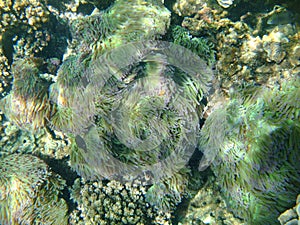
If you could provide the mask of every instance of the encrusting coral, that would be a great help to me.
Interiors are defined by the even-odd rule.
[[[61,191],[65,186],[65,181],[59,176],[50,171],[47,165],[41,160],[35,156],[22,154],[13,154],[0,158],[0,191],[1,195],[0,202],[0,224],[10,224],[14,225],[21,224],[59,224],[63,225],[68,223],[68,207],[64,199],[60,197]]]
[[[189,203],[184,217],[179,217],[179,221],[178,224],[183,225],[187,225],[196,224],[200,225],[209,224],[222,224],[243,225],[247,224],[241,219],[234,216],[234,215],[227,206],[226,202],[219,189],[220,189],[215,181],[215,177],[211,176],[205,184],[191,200]]]
[[[212,161],[212,168],[228,202],[229,207],[239,216],[245,219],[250,224],[276,224],[276,218],[287,208],[291,206],[292,201],[299,192],[300,182],[299,164],[300,154],[299,138],[300,134],[299,113],[300,107],[299,102],[299,78],[295,77],[288,81],[283,81],[280,88],[272,88],[246,87],[238,94],[234,92],[229,101],[211,113],[207,119],[201,132],[200,147],[204,153],[204,159],[200,165],[201,170]]]
[[[217,71],[216,76],[221,87],[224,92],[228,93],[230,88],[234,86],[244,85],[246,83],[265,85],[274,85],[270,82],[276,82],[282,75],[287,78],[293,74],[299,73],[299,61],[297,56],[299,55],[299,31],[296,30],[298,26],[293,19],[293,16],[289,17],[287,16],[281,21],[271,16],[278,13],[278,18],[282,17],[280,13],[290,14],[293,8],[286,8],[281,5],[274,5],[273,1],[247,2],[253,6],[260,6],[260,8],[254,7],[246,7],[242,4],[237,4],[234,10],[225,10],[213,6],[216,2],[204,1],[208,3],[205,4],[201,1],[196,1],[203,3],[196,7],[188,4],[193,1],[182,1],[187,3],[182,10],[184,16],[181,26],[187,29],[192,36],[199,36],[206,39],[214,44],[214,49],[216,52],[216,67]],[[180,15],[180,8],[178,13],[175,7],[174,11]],[[267,7],[269,12],[264,12]],[[290,1],[285,4],[289,5]]]

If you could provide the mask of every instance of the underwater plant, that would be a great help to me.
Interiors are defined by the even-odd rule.
[[[280,88],[266,88],[250,87],[242,89],[239,94],[235,93],[231,96],[230,100],[211,114],[206,121],[201,131],[200,147],[205,157],[199,169],[204,169],[210,162],[213,171],[230,207],[236,215],[246,220],[248,224],[277,224],[277,217],[287,208],[291,206],[300,189],[300,149],[299,140],[300,134],[299,111],[300,107],[299,100],[299,94],[295,91],[299,85],[300,78],[295,77],[289,81],[285,81]]]
[[[68,207],[64,199],[60,197],[61,191],[65,186],[65,181],[59,176],[50,171],[47,165],[41,160],[35,156],[22,154],[13,154],[0,158],[0,190],[1,194],[0,205],[0,224],[10,224],[14,225],[21,224],[67,224],[68,220],[68,214],[67,216]]]

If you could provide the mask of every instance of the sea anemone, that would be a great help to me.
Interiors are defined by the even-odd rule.
[[[99,59],[93,61],[85,73],[86,77],[83,82],[89,81],[84,91],[90,88],[89,96],[76,99],[76,103],[80,102],[86,99],[95,99],[94,121],[84,126],[87,131],[79,130],[73,133],[85,141],[86,150],[90,153],[82,153],[95,165],[100,165],[95,161],[100,160],[95,154],[102,154],[91,149],[102,146],[104,152],[111,154],[119,160],[127,155],[132,166],[141,166],[151,162],[154,166],[156,162],[161,166],[166,167],[158,162],[161,157],[166,158],[170,157],[174,159],[180,157],[183,161],[194,151],[196,144],[196,137],[199,127],[199,119],[197,111],[197,107],[208,89],[208,79],[212,76],[212,72],[204,66],[204,62],[194,54],[182,47],[167,42],[139,42],[125,45],[103,54]],[[143,173],[149,170],[148,165],[140,171]],[[101,174],[108,179],[112,174]],[[108,163],[101,163],[101,167],[105,167]],[[114,167],[110,162],[110,170]],[[130,57],[124,56],[133,53]],[[131,167],[130,171],[137,169]],[[131,76],[131,81],[126,80]],[[99,102],[99,98],[105,102]],[[145,66],[140,64],[145,62]],[[78,108],[81,104],[76,104]],[[173,155],[171,149],[174,149]]]
[[[0,207],[0,220],[1,224],[67,224],[68,217],[67,214],[68,208],[65,200],[59,197],[60,194],[65,185],[65,181],[63,180],[57,175],[50,171],[47,165],[43,161],[36,157],[31,155],[13,154],[0,159],[0,188],[1,192]]]
[[[210,115],[206,121],[201,131],[200,147],[203,151],[206,160],[200,167],[210,165],[205,163],[212,163],[211,167],[214,172],[228,202],[229,207],[239,216],[245,219],[250,224],[276,224],[276,219],[286,208],[291,207],[292,201],[300,191],[300,169],[299,164],[300,152],[299,138],[300,134],[299,113],[299,105],[291,100],[299,97],[293,90],[298,86],[297,78],[283,82],[282,89],[252,88],[246,88],[238,94],[233,94],[230,100]],[[279,110],[276,106],[285,106]]]
[[[55,114],[51,120],[57,125],[61,124],[62,127],[56,127],[70,134],[76,144],[70,154],[71,158],[71,166],[83,177],[89,179],[116,179],[123,182],[142,178],[144,185],[155,183],[156,186],[164,185],[170,196],[176,192],[176,203],[180,202],[182,191],[187,182],[183,181],[186,177],[183,172],[196,147],[202,106],[201,101],[208,91],[212,72],[197,55],[180,46],[165,42],[147,41],[127,44],[113,50],[105,52],[101,57],[92,60],[77,85],[79,89],[65,106],[70,108],[71,117],[80,119],[68,121],[77,123],[72,128],[68,124],[54,122]],[[159,202],[158,197],[154,204]],[[73,93],[73,85],[71,89]]]
[[[1,109],[8,118],[13,122],[22,128],[36,129],[45,125],[49,119],[51,114],[51,106],[48,95],[48,89],[50,84],[46,81],[39,77],[39,71],[35,63],[34,59],[23,59],[15,61],[12,67],[12,71],[14,78],[13,85],[11,93],[2,100],[0,105]]]

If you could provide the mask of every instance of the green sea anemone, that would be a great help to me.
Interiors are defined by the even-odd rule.
[[[214,45],[204,38],[198,37],[194,37],[190,34],[189,34],[188,30],[180,26],[174,26],[172,29],[172,34],[173,42],[186,48],[199,55],[202,59],[206,60],[209,64],[213,64],[215,61],[215,51],[213,50],[214,46]]]
[[[70,153],[70,165],[80,175],[86,179],[105,179],[123,181],[142,180],[143,185],[153,184],[160,186],[160,181],[165,180],[164,186],[169,195],[176,193],[176,204],[180,201],[186,182],[186,164],[196,148],[199,131],[199,120],[202,114],[202,99],[208,93],[212,72],[205,61],[183,47],[171,43],[154,41],[166,33],[170,20],[170,13],[164,6],[160,0],[142,1],[134,0],[127,1],[117,0],[114,5],[104,12],[94,11],[92,15],[79,19],[72,24],[72,32],[74,36],[74,43],[79,43],[78,48],[74,47],[74,51],[79,52],[78,56],[72,56],[64,61],[58,73],[57,82],[51,86],[50,95],[55,108],[49,122],[55,129],[63,131],[72,139],[73,149]],[[154,202],[159,203],[158,196]]]
[[[166,33],[170,23],[171,12],[164,6],[160,0],[151,0],[147,1],[133,0],[117,0],[108,10],[101,12],[94,11],[92,15],[76,20],[72,23],[72,32],[75,40],[80,43],[78,51],[81,51],[87,48],[93,52],[92,57],[96,58],[104,52],[110,50],[123,44],[140,41],[157,39]]]
[[[68,220],[67,212],[68,208],[65,200],[60,197],[61,191],[65,185],[65,181],[63,180],[57,175],[50,171],[47,165],[43,161],[36,157],[31,155],[13,154],[0,158],[0,191],[1,195],[0,204],[0,223],[3,224],[60,224],[67,224]]]
[[[89,179],[116,179],[123,182],[139,179],[143,180],[143,185],[152,184],[156,186],[163,185],[169,196],[176,193],[175,203],[180,202],[185,187],[188,170],[184,173],[186,164],[196,148],[199,131],[199,120],[201,116],[202,105],[201,101],[209,88],[209,81],[213,73],[197,55],[180,46],[166,42],[147,41],[127,44],[106,52],[97,59],[93,59],[78,84],[79,89],[67,102],[66,106],[71,108],[71,116],[79,120],[67,120],[73,124],[54,122],[62,127],[56,127],[70,134],[76,144],[70,154],[72,167],[83,177]],[[148,199],[153,199],[153,195],[149,194]],[[152,204],[159,203],[158,198]],[[54,120],[56,115],[51,119]]]
[[[90,91],[88,96],[75,98],[75,103],[91,98],[91,94],[95,100],[94,125],[90,123],[85,125],[86,131],[80,130],[72,133],[79,139],[86,140],[81,146],[86,146],[88,153],[83,153],[88,161],[92,160],[94,164],[105,168],[108,162],[98,163],[99,158],[94,154],[111,154],[119,160],[123,158],[124,162],[119,165],[126,173],[130,174],[121,165],[129,160],[132,165],[130,171],[137,171],[135,167],[151,163],[142,169],[142,171],[152,170],[146,167],[159,163],[160,159],[170,157],[174,159],[180,157],[183,161],[187,159],[186,153],[191,154],[194,150],[196,137],[199,127],[197,108],[204,94],[208,91],[207,82],[212,74],[205,66],[204,62],[194,54],[179,46],[164,42],[139,42],[128,44],[106,53],[97,60],[92,62],[90,67],[85,74],[89,82],[82,94],[89,88],[95,92]],[[108,156],[110,163],[110,173],[101,175],[109,178],[114,167],[112,158]],[[103,153],[94,152],[93,147],[103,149]],[[130,54],[132,53],[131,57],[124,56]],[[132,80],[127,80],[130,76]],[[176,153],[172,154],[173,149]]]
[[[69,133],[74,132],[80,128],[86,125],[86,120],[85,115],[90,115],[89,111],[93,104],[91,99],[87,98],[87,96],[93,96],[86,92],[91,89],[86,88],[83,92],[83,82],[82,78],[84,75],[86,67],[88,64],[88,60],[81,56],[71,56],[66,59],[59,69],[58,72],[56,82],[50,86],[50,98],[53,105],[53,109],[49,121],[51,126],[58,130],[64,131],[65,133]],[[82,107],[77,107],[78,103],[80,103]],[[79,109],[83,111],[78,112]]]
[[[292,205],[292,201],[300,191],[300,175],[299,171],[300,151],[299,139],[300,135],[299,108],[298,94],[294,91],[299,85],[299,78],[294,78],[290,81],[284,81],[281,89],[273,88],[245,88],[238,94],[232,95],[230,100],[210,115],[202,128],[200,145],[206,159],[200,167],[205,166],[212,162],[212,168],[228,202],[230,208],[240,217],[245,219],[250,224],[275,224],[280,213]]]
[[[48,89],[50,84],[46,81],[39,77],[39,71],[36,64],[34,59],[24,59],[15,61],[12,67],[12,71],[14,78],[12,90],[8,96],[1,100],[0,107],[6,116],[13,122],[22,128],[36,129],[45,125],[49,119],[51,114],[51,106],[48,95]]]

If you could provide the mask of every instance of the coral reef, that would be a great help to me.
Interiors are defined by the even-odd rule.
[[[214,9],[211,4],[204,4],[196,10],[191,10],[186,12],[189,16],[184,17],[181,25],[189,30],[190,35],[204,37],[210,42],[214,44],[216,52],[216,63],[217,72],[216,76],[220,86],[224,92],[229,92],[230,87],[242,86],[246,83],[265,85],[273,85],[281,76],[288,77],[299,72],[298,60],[295,58],[298,53],[298,47],[299,33],[295,27],[293,17],[287,17],[287,19],[282,19],[281,24],[275,21],[274,15],[282,13],[289,14],[290,10],[281,6],[271,6],[264,2],[262,8],[270,7],[270,11],[267,14],[256,10],[243,11],[244,15],[237,11],[230,11]],[[238,18],[234,13],[239,14]]]
[[[3,119],[2,123],[0,127],[0,157],[9,155],[15,153],[25,153],[30,154],[41,155],[49,157],[55,159],[62,159],[69,155],[70,150],[71,146],[71,140],[63,134],[59,132],[52,132],[52,133],[45,129],[41,129],[32,133],[31,131],[23,130],[11,122]]]
[[[170,211],[181,201],[185,194],[189,178],[189,169],[185,168],[189,158],[195,149],[202,109],[201,101],[208,89],[208,85],[212,72],[206,67],[206,63],[190,52],[187,56],[184,48],[162,42],[144,41],[158,39],[167,32],[170,22],[170,13],[160,1],[126,1],[120,0],[107,10],[100,12],[96,10],[90,15],[84,16],[77,12],[83,4],[79,2],[65,6],[74,13],[64,14],[58,12],[64,8],[56,2],[46,6],[41,2],[37,3],[37,8],[46,13],[46,20],[36,19],[34,13],[29,18],[31,22],[18,20],[24,10],[35,11],[35,4],[22,6],[16,13],[17,17],[15,23],[6,25],[4,39],[1,43],[11,47],[2,50],[8,71],[12,63],[13,84],[11,92],[1,101],[1,109],[4,114],[3,127],[4,135],[1,139],[2,144],[1,155],[5,159],[16,157],[15,152],[35,154],[43,158],[46,156],[61,159],[69,154],[67,145],[71,146],[70,159],[71,166],[82,176],[90,179],[119,178],[141,182],[139,186],[131,187],[111,181],[94,181],[102,185],[120,185],[129,198],[121,197],[120,206],[130,205],[129,212],[123,211],[112,216],[111,204],[106,203],[110,197],[98,197],[103,203],[103,209],[96,208],[86,215],[86,206],[95,203],[88,202],[80,196],[74,197],[77,207],[71,218],[72,223],[98,222],[99,217],[112,223],[126,222],[130,224],[153,222],[159,224],[170,224]],[[71,21],[72,40],[60,66],[61,55],[54,56],[44,51],[53,37],[47,29],[53,16]],[[33,211],[26,206],[20,206],[19,210],[27,212],[16,223],[48,223],[37,216],[48,213],[43,211]],[[51,209],[65,213],[66,206],[63,200],[56,205],[62,207],[61,211],[57,210],[56,206]],[[39,194],[47,200],[42,188],[35,198],[39,204]],[[14,220],[14,210],[10,218],[0,216],[3,221]],[[45,219],[51,221],[56,212],[50,212]],[[64,224],[66,214],[56,217],[64,221],[56,224]],[[11,204],[10,200],[4,199],[3,204]],[[108,51],[122,45],[117,51]],[[50,193],[49,198],[59,199]],[[11,30],[15,25],[21,30]],[[28,31],[25,36],[20,33],[24,30]],[[82,187],[83,194],[88,184]],[[107,188],[102,188],[102,192],[108,192]],[[26,165],[20,158],[20,165]],[[127,121],[132,124],[129,130]],[[46,176],[44,185],[48,185]],[[65,138],[64,134],[68,135],[70,139]],[[135,41],[134,44],[123,45]],[[165,174],[161,174],[161,170],[165,170]],[[89,194],[96,190],[91,189]],[[129,121],[123,120],[125,116]],[[42,54],[41,58],[35,57]],[[26,174],[23,179],[28,179]]]
[[[248,224],[276,224],[276,219],[282,211],[291,205],[291,201],[299,192],[300,183],[299,164],[300,155],[298,138],[300,134],[299,119],[299,78],[295,77],[288,81],[284,81],[279,88],[269,88],[248,87],[233,93],[229,101],[214,111],[207,119],[201,131],[201,147],[205,157],[199,169],[205,168],[213,160],[212,169],[228,201],[229,207],[239,216],[246,219]]]
[[[66,38],[68,35],[67,29],[63,27],[65,25],[63,21],[58,19],[49,9],[50,5],[44,1],[29,0],[23,1],[24,0],[12,1],[0,1],[0,41],[3,51],[3,53],[7,58],[10,65],[15,57],[16,58],[39,56],[46,58],[46,56],[51,57],[60,57],[66,46]],[[54,46],[56,47],[56,51],[49,51]]]
[[[65,186],[65,182],[57,175],[50,171],[47,165],[43,161],[32,155],[12,154],[5,157],[1,157],[0,162],[0,184],[1,189],[0,210],[0,220],[1,224],[67,224],[68,218],[67,212],[68,208],[64,199],[60,197],[61,191]]]
[[[40,29],[49,21],[49,13],[44,4],[39,1],[20,1],[0,1],[0,14],[1,18],[0,27],[1,33],[0,40],[2,44],[2,47],[4,54],[8,59],[10,63],[12,62],[13,46],[13,39],[28,43],[26,47],[26,43],[24,43],[22,51],[26,52],[28,54],[33,54],[41,50],[39,47],[44,47],[48,43],[45,41],[46,37]],[[28,38],[36,38],[31,40],[31,44],[26,38],[26,33]],[[16,37],[20,34],[25,36],[23,39]]]
[[[60,59],[66,47],[66,37],[68,37],[68,29],[63,21],[50,12],[48,7],[52,7],[44,1],[28,0],[7,1],[0,1],[0,64],[0,80],[1,84],[0,89],[1,96],[5,96],[10,90],[10,84],[13,78],[10,69],[10,67],[14,59],[21,59],[25,57],[40,57],[44,59],[48,57],[56,57]],[[51,51],[54,46],[57,51]]]
[[[156,210],[146,202],[145,198],[146,188],[138,184],[133,184],[129,183],[123,184],[117,181],[91,181],[87,182],[77,179],[74,184],[71,196],[78,206],[76,210],[72,212],[70,219],[71,224],[117,224],[171,224],[171,214],[168,212],[160,212]]]
[[[177,0],[173,5],[173,11],[180,16],[191,16],[196,13],[203,7],[205,7],[206,3],[206,1],[200,0]]]
[[[2,48],[0,48],[0,84],[0,97],[2,97],[8,92],[10,88],[10,84],[12,79],[12,76],[10,72],[10,66],[7,58],[4,56]]]
[[[122,0],[110,1],[80,0],[46,1],[28,0],[0,1],[0,193],[0,224],[169,224],[178,222],[182,224],[242,224],[244,219],[247,224],[275,224],[280,213],[294,205],[292,201],[299,192],[300,181],[299,168],[299,87],[300,59],[298,2],[293,0],[274,5],[276,1],[190,0],[165,1],[157,0]],[[281,224],[295,223],[299,216],[299,200],[296,206],[278,218]],[[63,197],[70,200],[63,179],[51,171],[63,176],[69,185],[73,184],[76,174],[70,171],[70,166],[79,176],[70,192],[75,204],[69,210]],[[216,178],[202,170],[211,165]],[[207,63],[217,68],[214,75]],[[202,162],[200,151],[194,151],[198,146],[203,153]],[[194,171],[199,162],[201,171]],[[203,187],[207,177],[211,178]],[[215,88],[217,92],[210,96]]]

